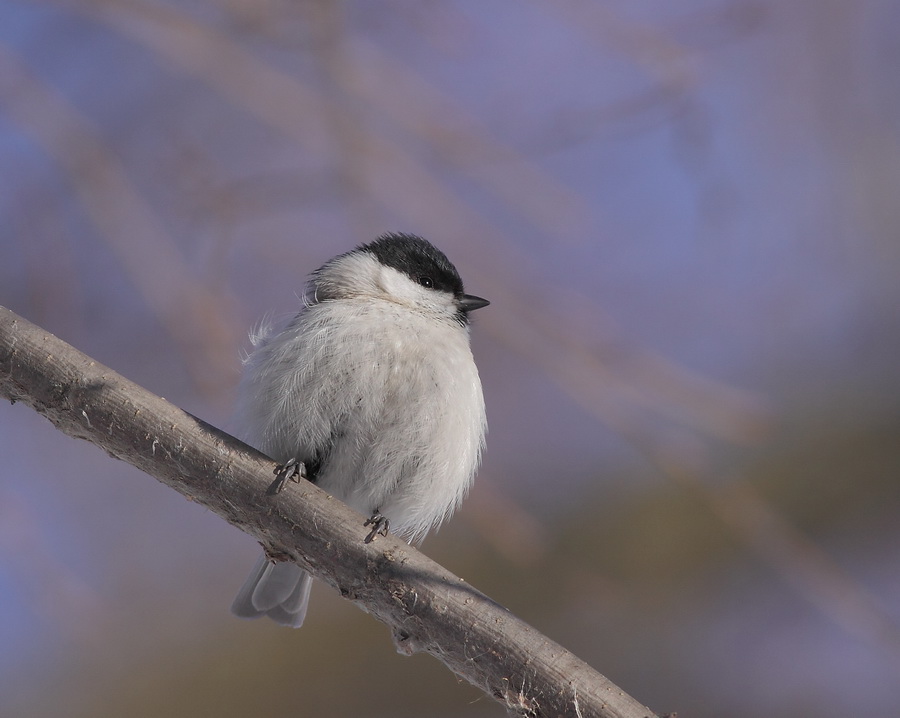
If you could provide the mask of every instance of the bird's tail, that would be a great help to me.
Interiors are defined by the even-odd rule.
[[[273,562],[264,553],[258,560],[232,603],[231,610],[236,616],[244,618],[255,618],[265,615],[279,624],[297,628],[301,626],[306,614],[312,582],[312,577],[295,564],[288,562]]]

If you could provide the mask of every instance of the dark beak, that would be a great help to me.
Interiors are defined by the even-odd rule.
[[[466,294],[461,296],[458,303],[461,311],[466,312],[473,311],[491,304],[489,301],[480,297]]]

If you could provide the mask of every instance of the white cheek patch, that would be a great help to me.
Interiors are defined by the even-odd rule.
[[[394,268],[382,266],[378,280],[379,286],[387,297],[399,300],[415,301],[421,299],[421,296],[424,292],[425,288],[415,283],[405,274]]]
[[[378,284],[384,293],[386,299],[420,310],[426,311],[430,313],[448,314],[455,314],[456,310],[452,295],[448,293],[427,288],[412,279],[402,272],[391,267],[382,267],[378,280]]]

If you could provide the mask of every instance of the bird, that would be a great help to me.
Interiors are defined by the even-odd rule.
[[[445,254],[424,238],[408,233],[388,233],[333,258],[310,275],[301,309],[279,332],[267,323],[251,334],[252,351],[247,356],[238,389],[237,416],[244,440],[280,464],[270,494],[284,490],[289,480],[305,478],[365,515],[366,542],[390,532],[413,543],[446,520],[459,506],[472,483],[484,450],[487,425],[482,386],[470,346],[470,313],[489,304],[487,299],[465,293],[461,276]],[[301,627],[306,614],[313,577],[292,562],[273,561],[263,552],[232,603],[232,613],[245,619],[265,616],[284,626]]]

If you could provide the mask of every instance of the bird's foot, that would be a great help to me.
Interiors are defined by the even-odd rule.
[[[386,537],[388,533],[390,521],[379,512],[377,509],[364,523],[364,527],[371,526],[373,527],[365,539],[365,543],[370,543],[379,535]]]
[[[287,482],[291,481],[298,483],[303,479],[307,478],[307,471],[304,463],[295,458],[292,458],[284,464],[280,464],[276,466],[273,473],[277,476],[268,489],[267,494],[274,495],[283,491]]]

